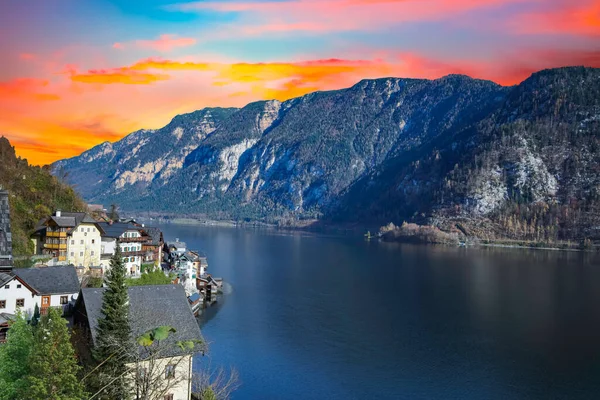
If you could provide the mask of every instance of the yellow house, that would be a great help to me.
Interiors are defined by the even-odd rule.
[[[98,222],[85,212],[66,212],[56,211],[55,214],[42,220],[31,237],[36,249],[36,254],[50,256],[56,264],[71,264],[86,267],[100,265],[101,241],[102,229]]]

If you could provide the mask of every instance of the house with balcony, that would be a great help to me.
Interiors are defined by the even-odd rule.
[[[117,242],[120,248],[123,262],[129,275],[135,276],[141,274],[141,266],[145,263],[154,263],[153,259],[155,250],[152,246],[147,244],[153,242],[153,238],[146,231],[143,227],[127,223],[117,222],[111,223],[99,223],[103,230],[101,250],[102,254],[100,264],[105,272],[110,265],[110,258],[115,254]],[[150,258],[152,261],[145,261]]]
[[[9,273],[0,273],[0,313],[14,315],[19,308],[29,319],[33,316],[36,304],[43,316],[50,308],[60,308],[64,313],[68,313],[78,296],[80,285],[75,266],[55,266],[53,267],[19,268]]]
[[[31,237],[36,250],[36,254],[48,256],[52,260],[51,264],[65,265],[70,264],[86,269],[94,265],[99,265],[101,250],[101,237],[103,231],[99,223],[88,214],[83,212],[66,212],[56,211],[54,215],[45,218],[40,221]]]

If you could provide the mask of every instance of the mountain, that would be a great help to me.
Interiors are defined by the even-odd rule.
[[[26,159],[17,158],[14,148],[6,137],[0,136],[0,188],[8,190],[12,236],[13,254],[16,256],[33,254],[33,247],[29,237],[36,224],[41,218],[51,214],[53,210],[74,211],[86,210],[86,205],[73,189],[53,176],[48,168],[43,168],[29,165]]]
[[[124,210],[195,214],[217,219],[246,219],[273,222],[315,218],[335,223],[415,220],[450,228],[459,224],[463,230],[490,237],[498,236],[551,238],[591,236],[595,231],[598,170],[597,148],[600,118],[600,69],[574,67],[542,71],[515,87],[503,87],[494,83],[456,75],[434,80],[392,78],[362,81],[348,89],[314,93],[284,102],[272,101],[255,102],[240,109],[206,109],[175,117],[170,124],[160,130],[135,132],[115,144],[104,143],[76,157],[53,164],[54,172],[69,171],[70,180],[87,200],[98,202],[117,202]]]

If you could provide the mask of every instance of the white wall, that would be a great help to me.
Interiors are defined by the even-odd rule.
[[[16,299],[25,299],[24,305],[21,309],[29,318],[33,315],[36,303],[41,310],[42,304],[42,296],[35,295],[23,284],[18,279],[14,279],[8,283],[9,289],[6,289],[4,285],[0,289],[0,300],[6,300],[6,308],[0,310],[0,312],[15,314],[17,309],[16,304]],[[78,294],[79,293],[67,293],[63,294],[54,294],[50,296],[50,307],[57,307],[62,306],[60,300],[62,296],[68,296],[68,302],[76,299]],[[20,289],[17,285],[21,285]]]
[[[192,362],[192,356],[182,356],[180,357],[164,358],[156,360],[154,371],[148,373],[154,372],[151,376],[156,377],[160,376],[163,380],[165,376],[165,365],[172,364],[176,365],[175,376],[173,382],[178,382],[165,394],[174,394],[173,400],[189,400],[191,396]],[[138,367],[149,369],[149,365],[148,362],[140,362],[137,366]],[[131,364],[127,365],[132,371],[136,371],[136,364]]]
[[[68,238],[67,247],[67,262],[77,266],[82,265],[85,267],[100,265],[101,243],[101,238],[100,231],[96,228],[95,224],[87,223],[82,223],[76,228]]]
[[[16,303],[16,299],[24,299],[25,301],[24,307],[21,307],[21,310],[30,317],[33,315],[36,302],[34,295],[26,286],[16,279],[14,279],[7,283],[10,289],[6,289],[5,286],[0,287],[0,300],[6,300],[6,308],[2,309],[0,307],[0,312],[15,314],[17,308]],[[21,289],[16,287],[21,284]]]

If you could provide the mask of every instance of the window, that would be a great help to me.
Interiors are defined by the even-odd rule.
[[[87,232],[90,232],[90,228],[87,228]]]
[[[70,252],[70,256],[73,257],[74,256],[74,252]]]
[[[6,300],[0,300],[0,309],[2,309],[6,308]]]
[[[91,242],[93,244],[95,244],[95,239],[92,239]]]
[[[22,285],[21,284],[17,284],[17,289],[23,288],[22,287]]]
[[[83,257],[84,253],[82,252],[80,252],[80,257]]]
[[[172,394],[168,394],[164,396],[164,400],[174,400],[174,395]]]
[[[94,256],[95,253],[93,252],[95,251],[91,251],[91,256]]]
[[[42,300],[42,305],[47,306],[49,302],[49,298],[47,297],[43,297]]]
[[[24,307],[25,302],[24,299],[17,299],[16,302],[16,307]]]
[[[84,240],[81,240],[80,243],[82,246],[84,244]]]
[[[9,286],[8,284],[3,287],[6,289],[10,289],[10,284]]]
[[[165,379],[171,379],[175,378],[175,365],[172,365],[170,364],[166,366],[165,371]]]
[[[71,245],[74,245],[75,244],[75,240],[71,240]]]
[[[67,304],[68,302],[68,296],[61,296],[60,299],[60,304],[63,305]]]

